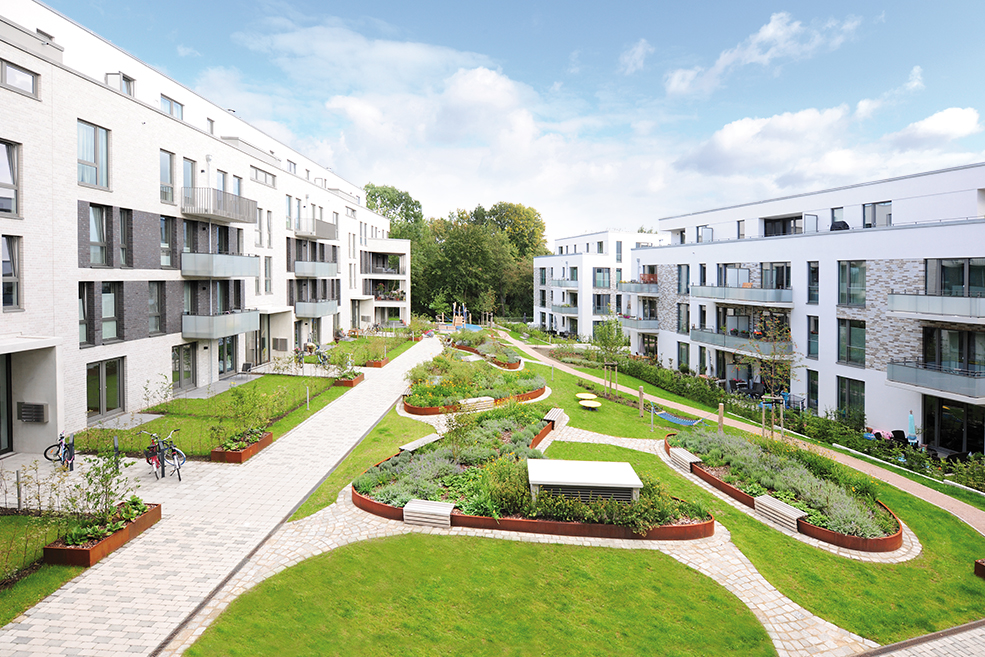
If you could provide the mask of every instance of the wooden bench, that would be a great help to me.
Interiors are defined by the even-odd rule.
[[[412,499],[405,506],[403,510],[403,516],[405,524],[439,527],[451,527],[451,513],[455,506],[451,503]]]
[[[670,457],[672,464],[686,472],[691,473],[691,463],[702,463],[701,458],[694,455],[682,448],[672,447],[670,450]]]
[[[485,396],[487,397],[482,397],[463,399],[459,402],[461,412],[475,412],[489,410],[495,408],[495,400],[491,397]]]
[[[544,416],[544,420],[553,423],[553,428],[556,432],[567,425],[569,419],[563,409],[559,408],[553,408]]]
[[[426,436],[406,444],[399,447],[399,450],[412,452],[416,449],[423,446],[439,440],[441,436],[435,432]]]
[[[754,499],[756,513],[760,514],[765,518],[795,533],[798,532],[797,520],[806,516],[806,513],[790,505],[768,495],[762,495]]]

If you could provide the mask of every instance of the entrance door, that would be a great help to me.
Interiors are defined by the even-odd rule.
[[[218,371],[220,376],[236,373],[236,347],[237,335],[218,339]]]
[[[188,390],[195,387],[194,359],[196,343],[178,345],[172,348],[172,385],[174,390]]]
[[[10,354],[0,355],[0,455],[12,451],[12,436],[11,395],[10,382],[11,378],[10,365]]]

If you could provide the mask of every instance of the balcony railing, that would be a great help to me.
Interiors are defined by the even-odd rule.
[[[571,288],[578,288],[578,280],[560,279],[550,279],[550,285],[554,287]]]
[[[750,354],[757,357],[789,356],[793,354],[793,344],[789,341],[780,341],[772,342],[751,337],[741,337],[714,331],[708,328],[692,328],[689,333],[690,338],[692,341]]]
[[[338,263],[331,262],[294,261],[294,272],[296,277],[301,278],[331,278],[338,277]]]
[[[294,305],[295,309],[295,316],[301,318],[318,318],[333,315],[338,313],[338,300],[330,299],[332,300],[304,301],[296,301]]]
[[[406,267],[399,267],[395,268],[389,267],[369,266],[371,267],[364,267],[361,272],[363,274],[369,274],[378,276],[389,277],[402,276],[406,275]]]
[[[553,305],[551,307],[552,312],[559,314],[570,315],[578,315],[578,310],[577,306]]]
[[[256,256],[202,253],[181,253],[181,275],[191,277],[222,278],[241,278],[258,277],[260,273],[260,258]]]
[[[647,331],[654,331],[659,330],[659,319],[630,318],[626,317],[621,317],[620,320],[624,328]]]
[[[980,399],[985,397],[985,371],[944,367],[937,363],[928,363],[921,360],[895,361],[887,364],[887,380],[894,382],[966,397]]]
[[[229,222],[252,224],[256,224],[257,201],[232,194],[213,188],[196,188],[182,187],[181,210],[183,214],[214,220]]]
[[[182,338],[187,339],[214,339],[236,335],[247,332],[259,330],[259,320],[260,314],[258,310],[238,310],[216,315],[195,315],[187,314],[182,316]]]
[[[624,292],[631,293],[650,294],[654,295],[658,294],[659,289],[656,283],[623,282],[622,282],[617,283],[617,290]]]
[[[338,234],[336,225],[309,217],[299,219],[295,218],[294,231],[296,236],[311,239],[338,240]]]
[[[777,306],[783,304],[793,304],[792,289],[769,289],[749,287],[703,286],[691,286],[690,293],[692,297],[704,298],[750,304]]]
[[[932,319],[945,319],[949,317],[957,317],[973,319],[985,319],[985,297],[943,296],[890,293],[888,297],[888,311],[928,316]]]

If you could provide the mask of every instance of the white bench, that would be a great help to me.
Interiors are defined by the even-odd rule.
[[[790,505],[768,495],[763,495],[754,498],[755,508],[756,513],[760,514],[765,518],[795,533],[798,533],[798,527],[797,520],[806,516],[806,513]]]
[[[495,401],[492,397],[486,396],[485,397],[481,397],[465,399],[460,400],[459,404],[461,412],[475,412],[489,410],[495,408]]]
[[[439,527],[451,527],[451,513],[455,506],[451,503],[412,499],[405,506],[403,510],[403,519],[406,524]]]
[[[406,444],[399,447],[399,450],[412,452],[418,448],[436,441],[440,439],[440,435],[436,433],[433,433],[426,436]]]
[[[542,418],[546,421],[553,422],[555,432],[567,425],[569,419],[563,409],[559,408],[553,408]]]
[[[702,462],[701,458],[694,455],[682,448],[672,447],[670,450],[670,457],[672,464],[690,474],[692,463],[700,463]]]

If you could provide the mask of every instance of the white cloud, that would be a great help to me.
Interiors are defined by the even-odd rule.
[[[941,146],[947,142],[969,136],[982,131],[978,112],[972,108],[948,108],[909,125],[901,131],[886,136],[886,139],[898,148],[905,150]]]
[[[907,91],[916,91],[925,89],[922,76],[922,67],[918,66],[914,66],[911,70],[909,78],[903,89]]]
[[[772,15],[769,22],[734,48],[722,52],[712,67],[708,69],[699,66],[668,71],[664,78],[666,92],[671,95],[682,95],[696,93],[710,93],[722,84],[722,79],[734,69],[753,64],[768,66],[782,60],[807,58],[824,49],[835,50],[853,36],[861,21],[856,17],[850,16],[842,21],[830,20],[816,27],[806,27],[786,12],[779,12]]]
[[[577,50],[571,52],[568,59],[568,65],[567,72],[571,74],[576,74],[580,73],[581,67],[580,60],[580,52]]]
[[[646,41],[647,40],[642,38],[619,56],[619,71],[625,75],[629,75],[643,69],[645,60],[648,55],[655,52],[655,48]]]
[[[195,48],[179,44],[177,47],[177,52],[180,57],[198,57],[202,55]]]
[[[923,90],[925,88],[922,76],[922,67],[914,66],[911,70],[907,81],[902,85],[886,92],[876,99],[863,99],[858,102],[856,108],[856,118],[863,120],[869,118],[879,109],[887,103],[895,103],[901,96]]]

